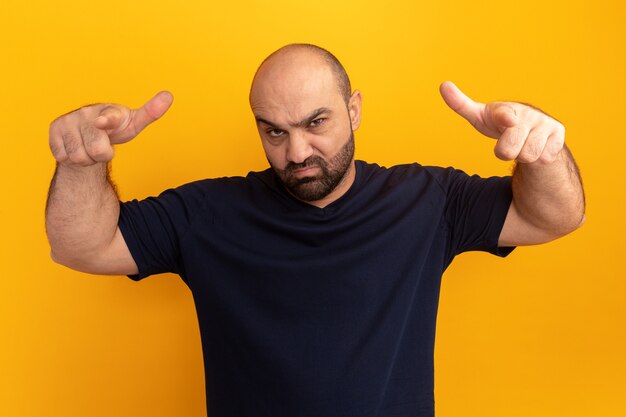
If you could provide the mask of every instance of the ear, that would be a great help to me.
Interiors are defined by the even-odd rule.
[[[361,94],[359,90],[355,90],[349,100],[348,105],[348,110],[351,122],[352,130],[356,131],[360,125],[361,121],[361,111],[362,99]]]

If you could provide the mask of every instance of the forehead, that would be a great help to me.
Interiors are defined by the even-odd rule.
[[[318,59],[306,59],[306,57],[293,57],[289,59],[282,59],[264,64],[259,70],[254,80],[250,95],[250,105],[255,116],[273,120],[279,123],[287,123],[299,120],[315,109],[324,107],[332,109],[343,104],[343,99],[338,88],[336,79],[330,68]]]

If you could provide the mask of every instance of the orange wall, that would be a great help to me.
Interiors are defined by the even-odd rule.
[[[176,100],[167,115],[130,144],[117,147],[113,173],[124,199],[145,197],[177,184],[204,177],[241,174],[267,166],[247,103],[248,87],[257,65],[268,53],[288,42],[314,42],[331,50],[343,61],[364,99],[363,123],[356,136],[358,158],[388,164],[415,161],[425,164],[452,165],[480,175],[507,174],[511,166],[493,157],[493,141],[479,136],[467,123],[447,108],[438,94],[438,83],[449,78],[477,100],[519,100],[533,103],[561,120],[567,126],[567,140],[582,169],[588,198],[587,224],[579,231],[550,245],[519,249],[505,261],[483,254],[463,254],[444,276],[436,346],[436,400],[438,417],[591,416],[616,417],[626,415],[626,282],[624,278],[625,189],[622,163],[626,149],[624,126],[626,11],[621,1],[401,1],[229,2],[79,1],[3,0],[0,10],[0,102],[2,203],[0,207],[0,257],[0,415],[22,417],[147,416],[204,416],[204,389],[200,340],[191,294],[176,276],[162,275],[135,283],[123,277],[90,276],[65,269],[49,259],[42,212],[54,162],[47,146],[47,127],[53,118],[86,103],[109,101],[138,106],[160,89],[172,90]]]

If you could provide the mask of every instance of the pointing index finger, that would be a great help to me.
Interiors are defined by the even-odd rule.
[[[476,102],[463,93],[456,85],[449,81],[444,81],[440,87],[440,92],[445,102],[450,108],[470,122],[474,127],[481,119],[481,113],[485,105],[481,103]]]
[[[133,109],[124,106],[112,104],[106,105],[102,107],[98,116],[93,123],[94,127],[101,130],[105,130],[113,144],[119,144],[128,142],[138,135],[146,126],[158,119],[166,112],[171,105],[174,97],[168,91],[162,91],[146,102],[141,108]]]
[[[132,119],[133,130],[138,133],[151,123],[162,117],[172,104],[173,100],[173,95],[168,91],[162,91],[158,93],[141,107],[133,112]]]

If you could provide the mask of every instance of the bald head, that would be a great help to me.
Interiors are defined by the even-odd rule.
[[[265,85],[261,86],[259,84],[286,82],[286,72],[293,76],[295,72],[308,73],[312,75],[321,67],[330,73],[339,93],[347,105],[351,95],[351,87],[349,78],[343,66],[334,55],[325,49],[311,44],[291,44],[283,47],[274,52],[265,59],[258,68],[253,80],[250,95],[250,101],[252,105],[254,96],[264,89]]]

